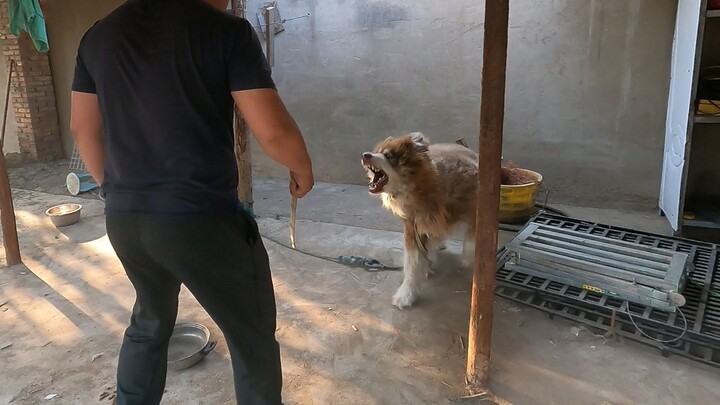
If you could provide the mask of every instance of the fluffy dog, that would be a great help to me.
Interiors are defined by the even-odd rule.
[[[404,226],[404,281],[393,297],[392,303],[401,309],[411,306],[418,296],[421,280],[432,273],[431,264],[437,257],[437,253],[456,225],[465,225],[465,236],[461,261],[467,266],[472,264],[474,257],[475,211],[478,165],[478,156],[470,149],[458,144],[431,144],[422,133],[416,132],[396,138],[391,137],[380,143],[373,152],[365,152],[362,156],[362,165],[368,171],[370,193],[380,196],[383,206],[402,219]]]

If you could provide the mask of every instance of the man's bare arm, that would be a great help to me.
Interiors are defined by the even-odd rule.
[[[83,161],[89,172],[98,184],[101,186],[104,179],[104,167],[105,161],[103,141],[103,123],[96,94],[76,92],[72,92],[71,109],[71,119],[70,128],[76,145]]]
[[[272,89],[256,89],[252,90],[238,91],[231,94],[243,117],[255,136],[264,152],[272,159],[289,169],[291,177],[291,193],[297,197],[302,197],[310,191],[314,184],[311,161],[302,135],[296,123],[287,110],[278,93]]]

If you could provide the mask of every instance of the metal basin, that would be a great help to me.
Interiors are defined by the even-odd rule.
[[[170,341],[168,352],[168,368],[175,371],[186,369],[193,366],[199,362],[213,350],[214,350],[218,342],[210,340],[210,332],[205,326],[195,323],[179,323],[175,325]]]
[[[76,223],[80,220],[82,205],[73,203],[66,204],[62,204],[51,207],[46,211],[46,215],[49,216],[53,224],[57,227],[62,227],[71,225]]]

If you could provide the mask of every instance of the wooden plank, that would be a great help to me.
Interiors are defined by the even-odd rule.
[[[489,376],[491,356],[491,344],[496,265],[496,257],[499,217],[500,187],[500,165],[502,154],[502,140],[505,100],[505,88],[507,53],[509,0],[485,0],[485,11],[481,105],[479,140],[479,166],[476,215],[475,262],[473,276],[469,325],[468,356],[466,371],[466,379],[471,386],[485,383]]]
[[[248,140],[248,131],[244,120],[239,110],[235,108],[234,126],[235,136],[235,148],[236,160],[238,171],[238,199],[252,209],[253,207],[252,172],[252,166],[251,149]]]
[[[235,149],[236,161],[238,173],[238,186],[237,190],[239,200],[252,209],[254,205],[252,187],[252,165],[251,150],[248,138],[249,136],[248,130],[244,120],[239,110],[235,106],[234,111],[234,127]],[[246,0],[232,0],[231,8],[232,14],[238,17],[245,18]]]

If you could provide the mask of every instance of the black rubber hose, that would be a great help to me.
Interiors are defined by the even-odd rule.
[[[504,231],[515,232],[519,232],[526,224],[514,225],[516,224],[509,224],[499,223],[499,229]],[[563,216],[568,216],[566,213],[558,209],[547,206],[543,206],[539,204],[534,205],[542,210]]]
[[[500,230],[512,232],[517,232],[521,230],[524,226],[524,224],[522,225],[516,225],[500,223],[498,227]]]
[[[555,208],[548,206],[543,206],[539,204],[535,204],[536,207],[549,212],[557,214],[563,216],[568,216],[566,213],[556,208]]]

